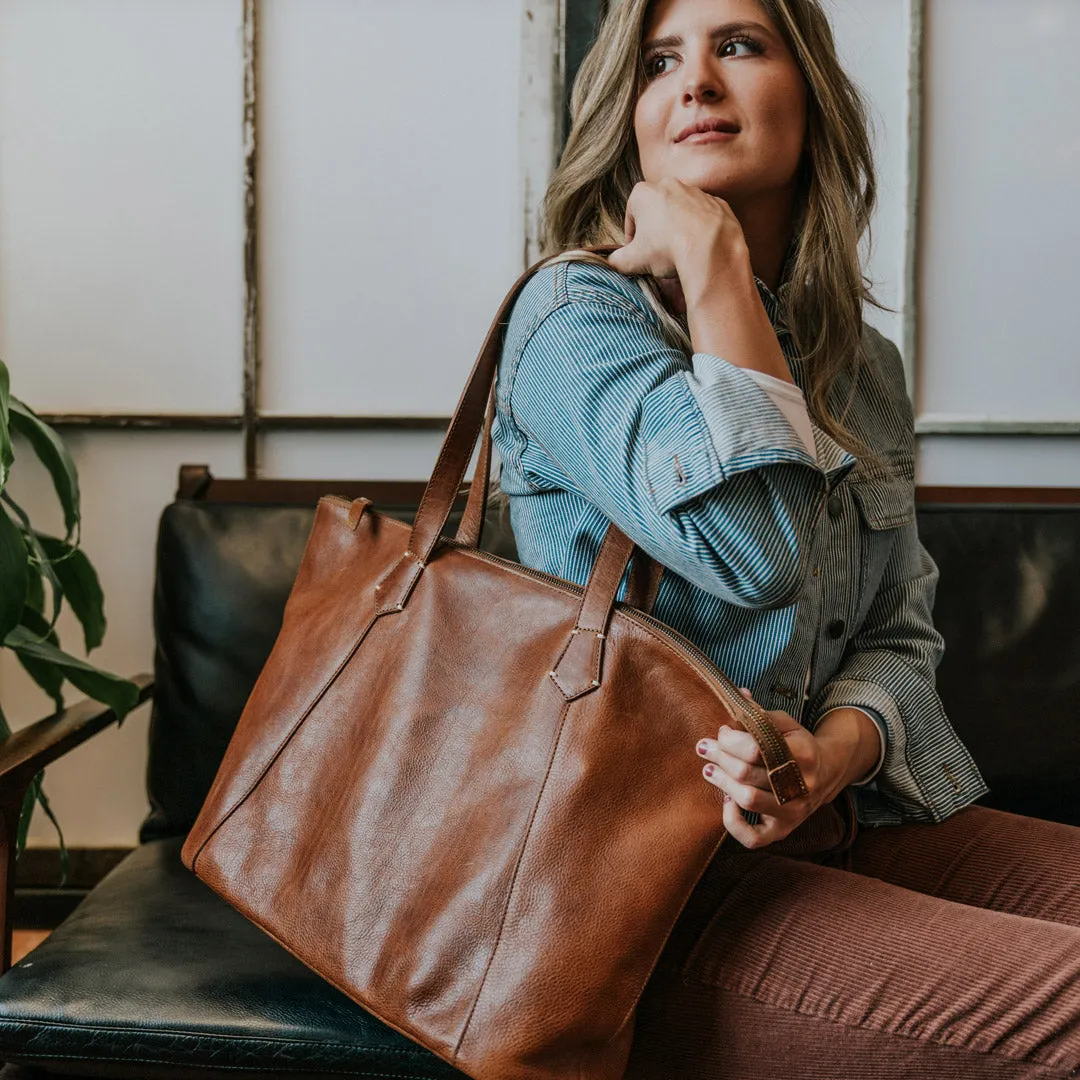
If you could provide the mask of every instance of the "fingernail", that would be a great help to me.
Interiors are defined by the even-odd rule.
[[[722,802],[726,804],[731,801],[730,796],[726,793],[722,793]]]
[[[705,755],[708,749],[708,745],[706,741],[702,740],[702,741],[698,743],[696,748],[698,753],[701,755]]]
[[[707,777],[712,777],[714,770],[714,766],[711,762],[704,767],[704,775]]]

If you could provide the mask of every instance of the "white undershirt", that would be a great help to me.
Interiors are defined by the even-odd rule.
[[[745,369],[747,375],[761,387],[783,414],[806,448],[812,459],[817,463],[816,446],[803,392],[798,386],[757,370]]]

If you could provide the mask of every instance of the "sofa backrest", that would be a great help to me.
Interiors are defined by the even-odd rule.
[[[921,489],[918,514],[920,536],[941,570],[933,619],[946,640],[946,653],[936,676],[945,707],[992,787],[989,805],[1080,824],[1080,543],[1080,493],[1071,505],[972,504],[952,493]],[[411,521],[423,489],[423,484],[261,481],[209,481],[206,471],[188,474],[177,500],[164,510],[159,528],[155,598],[156,684],[150,734],[148,784],[151,812],[141,831],[142,840],[186,833],[194,822],[249,694],[275,640],[320,493],[366,494],[380,511]],[[513,559],[514,541],[502,513],[491,512],[482,546]],[[460,519],[461,500],[450,527]]]
[[[425,486],[411,482],[224,481],[211,478],[206,470],[185,469],[177,500],[165,508],[159,525],[154,603],[155,653],[155,688],[150,727],[147,785],[151,810],[139,833],[142,840],[186,834],[202,805],[242,710],[279,631],[286,602],[312,525],[316,500],[323,493],[370,497],[376,510],[411,522]],[[499,510],[488,511],[482,548],[515,559],[512,535]],[[447,529],[456,530],[465,501],[460,498]]]
[[[983,802],[1001,809],[1080,825],[1080,491],[958,491],[922,489],[918,510],[919,535],[940,570],[933,620],[947,643],[937,674],[937,686],[947,712],[992,789]]]

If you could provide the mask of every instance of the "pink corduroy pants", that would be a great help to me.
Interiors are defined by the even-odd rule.
[[[824,817],[782,846],[750,852],[726,840],[684,911],[639,1005],[628,1080],[892,1080],[896,1078],[1052,1078],[1080,1076],[1080,829],[974,806],[937,825],[900,826],[861,831],[851,844],[835,812],[836,828]]]

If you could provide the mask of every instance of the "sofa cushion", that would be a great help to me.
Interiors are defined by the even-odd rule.
[[[182,866],[179,838],[145,843],[117,866],[55,932],[0,979],[0,1060],[86,1076],[157,1078],[190,1077],[314,1077],[447,1078],[465,1075],[382,1023],[309,970],[262,931],[244,919]]]
[[[938,690],[952,722],[970,750],[992,791],[982,802],[1000,809],[1080,825],[1080,796],[1076,781],[1080,773],[1080,505],[926,504],[918,512],[919,535],[940,570],[933,618],[947,645],[937,673]]]

